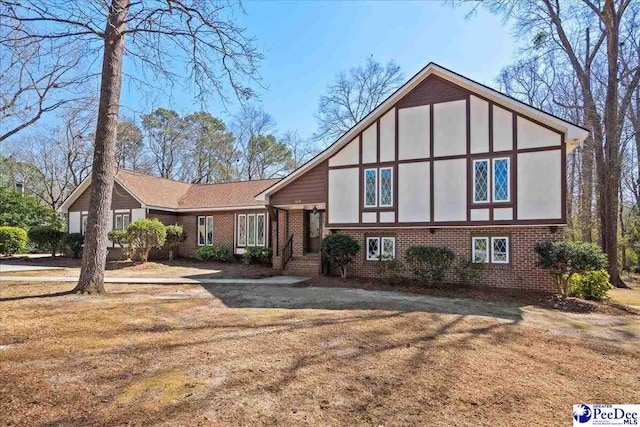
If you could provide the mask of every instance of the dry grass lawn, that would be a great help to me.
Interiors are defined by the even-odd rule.
[[[69,296],[9,299],[69,290],[72,284],[0,284],[0,341],[0,424],[34,426],[47,425],[234,425],[310,425],[317,426],[350,425],[394,426],[403,425],[481,425],[504,426],[531,425],[570,425],[572,403],[631,403],[640,401],[640,347],[636,341],[623,346],[603,339],[581,339],[526,326],[506,318],[423,311],[286,308],[253,307],[240,297],[218,297],[215,290],[194,286],[109,285],[107,297]]]

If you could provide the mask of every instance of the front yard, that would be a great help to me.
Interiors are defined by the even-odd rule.
[[[639,402],[640,315],[570,314],[528,306],[351,289],[309,287],[106,285],[110,295],[99,297],[75,296],[41,297],[45,294],[69,290],[73,284],[0,284],[0,425],[321,425],[570,425],[572,404]]]

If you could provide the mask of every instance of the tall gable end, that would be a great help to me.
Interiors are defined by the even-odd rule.
[[[466,99],[468,92],[464,89],[435,75],[431,75],[419,84],[397,103],[397,108],[404,108],[430,104]]]

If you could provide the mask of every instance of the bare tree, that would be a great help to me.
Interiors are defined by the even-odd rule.
[[[152,158],[152,165],[158,175],[163,178],[174,179],[178,178],[181,167],[180,163],[187,141],[188,134],[186,122],[175,111],[163,108],[158,108],[154,112],[142,116],[142,124],[148,139],[148,149]]]
[[[116,146],[116,167],[138,171],[141,166],[140,162],[143,152],[143,135],[141,130],[133,120],[120,120],[118,124]]]
[[[623,121],[629,107],[632,95],[640,80],[640,67],[637,60],[639,52],[621,50],[621,43],[628,38],[627,26],[637,26],[637,9],[640,5],[629,0],[605,0],[599,3],[588,0],[579,0],[560,2],[552,0],[531,1],[503,0],[494,0],[484,3],[492,11],[514,19],[522,36],[534,35],[532,49],[562,58],[575,74],[581,90],[585,121],[591,130],[597,168],[598,194],[598,209],[601,226],[601,243],[609,259],[609,272],[613,285],[624,287],[618,268],[618,214],[621,171],[621,134]],[[600,65],[603,71],[601,75],[597,72]],[[630,54],[625,61],[624,53]],[[627,84],[621,86],[623,79]]]
[[[122,65],[124,56],[129,57],[142,71],[174,82],[186,78],[195,84],[196,95],[203,100],[210,94],[225,98],[225,83],[231,87],[236,96],[245,99],[253,94],[247,85],[254,79],[260,54],[255,50],[252,40],[246,37],[244,29],[237,27],[229,13],[236,4],[199,0],[145,1],[113,0],[97,3],[74,0],[61,1],[55,0],[6,0],[0,6],[0,22],[17,34],[17,40],[32,43],[46,41],[63,45],[72,41],[84,45],[83,55],[102,51],[100,97],[96,130],[89,214],[80,279],[74,291],[82,293],[104,293],[104,270],[107,252],[107,230],[115,172],[115,154],[121,85],[123,80]],[[130,41],[125,51],[125,39]],[[183,62],[176,64],[176,57]]]
[[[291,153],[291,163],[289,168],[289,172],[295,170],[301,166],[317,154],[318,154],[319,150],[318,146],[310,139],[302,138],[297,131],[287,131],[281,136],[280,141],[288,148]]]
[[[75,45],[56,46],[41,40],[25,41],[20,36],[20,31],[9,25],[4,25],[0,18],[0,124],[0,142],[26,129],[41,119],[43,115],[53,112],[69,103],[80,100],[86,97],[83,90],[90,76],[74,73],[82,61],[83,57],[74,51]]]
[[[318,122],[318,130],[314,138],[324,141],[330,141],[341,136],[362,119],[402,84],[404,79],[400,67],[392,61],[384,65],[376,61],[372,57],[368,57],[363,66],[351,68],[348,72],[342,72],[338,74],[333,82],[328,85],[326,94],[321,97],[316,115]]]

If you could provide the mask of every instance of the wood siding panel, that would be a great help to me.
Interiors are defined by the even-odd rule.
[[[277,192],[270,197],[270,205],[287,205],[316,204],[325,203],[326,199],[328,161],[324,161]]]
[[[112,197],[112,203],[111,208],[112,210],[123,209],[131,209],[140,208],[141,204],[126,190],[119,184],[115,182]],[[88,211],[91,189],[90,185],[76,200],[69,208],[69,211]]]
[[[468,92],[462,88],[439,77],[435,76],[430,76],[423,81],[397,103],[397,108],[403,108],[452,101],[466,99]]]

